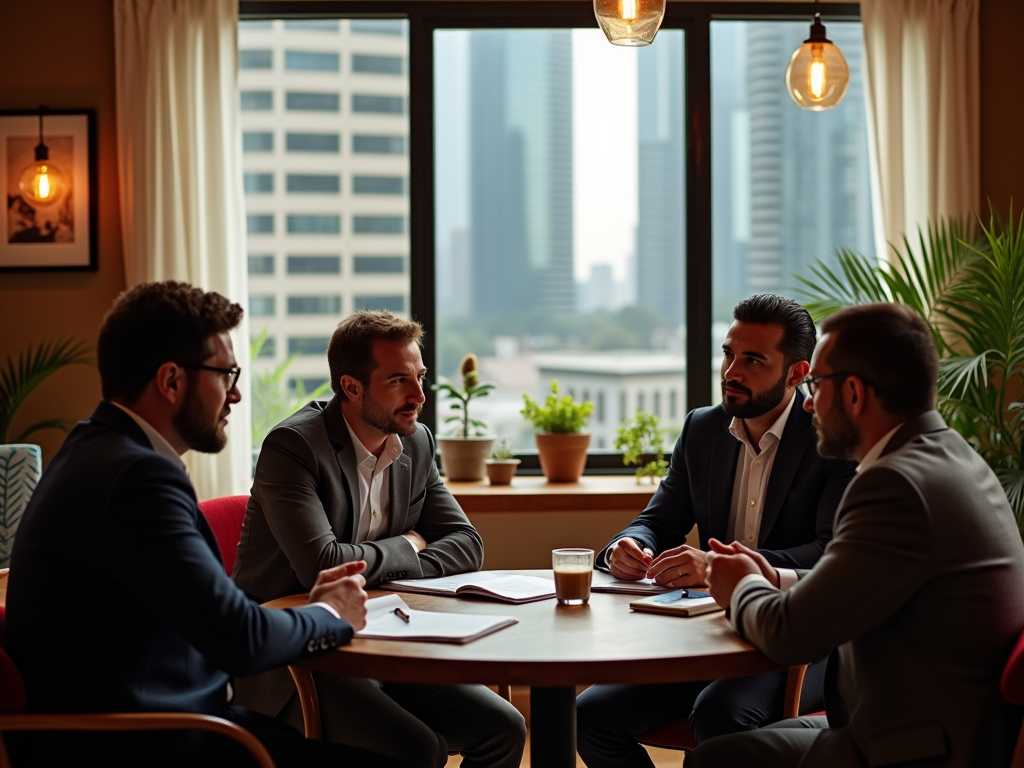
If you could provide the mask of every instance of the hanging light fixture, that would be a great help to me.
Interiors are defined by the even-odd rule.
[[[793,100],[802,108],[814,111],[822,111],[837,106],[845,95],[849,82],[849,68],[843,54],[826,36],[826,30],[820,19],[819,0],[815,0],[814,20],[810,28],[810,36],[792,55],[786,71],[786,86]]]
[[[649,45],[653,40],[663,20],[666,6],[666,0],[594,0],[594,10],[599,25],[610,42],[615,45],[636,47]]]
[[[46,108],[41,106],[39,110],[39,143],[35,148],[35,162],[28,166],[22,173],[19,180],[19,187],[22,197],[32,205],[50,205],[56,202],[62,195],[66,188],[65,176],[49,159],[49,149],[44,142],[43,135],[43,114]]]

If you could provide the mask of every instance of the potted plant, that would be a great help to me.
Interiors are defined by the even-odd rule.
[[[441,453],[442,467],[448,480],[459,481],[481,481],[485,472],[485,460],[491,453],[495,437],[485,435],[486,426],[482,421],[471,418],[468,408],[474,398],[488,396],[495,386],[490,383],[480,383],[477,357],[467,353],[460,366],[461,388],[446,382],[435,384],[432,390],[448,395],[451,410],[455,412],[445,419],[445,424],[457,424],[457,431],[451,435],[438,436],[437,441]]]
[[[491,485],[509,485],[521,460],[514,457],[514,452],[509,438],[503,436],[494,449],[490,458],[485,461],[487,474]]]
[[[664,431],[660,426],[660,419],[654,414],[637,410],[634,420],[624,419],[621,427],[616,430],[617,435],[614,445],[617,449],[623,450],[623,463],[627,466],[631,464],[636,466],[636,480],[639,485],[642,478],[647,477],[652,485],[655,478],[664,476],[667,471],[668,462],[664,459]]]
[[[61,419],[47,419],[33,423],[16,434],[11,430],[15,414],[32,391],[47,378],[61,368],[73,364],[86,364],[91,362],[88,348],[82,343],[67,339],[59,339],[54,342],[45,342],[20,354],[17,361],[7,358],[5,368],[0,369],[0,465],[0,568],[9,566],[14,537],[23,512],[41,474],[42,455],[40,446],[24,442],[31,434],[44,429],[60,429],[67,432],[71,423]]]
[[[577,482],[585,466],[591,434],[583,432],[587,420],[593,412],[594,404],[589,401],[576,403],[571,395],[559,396],[558,382],[553,380],[550,393],[542,406],[524,393],[524,407],[521,412],[538,432],[534,434],[542,470],[548,482]]]

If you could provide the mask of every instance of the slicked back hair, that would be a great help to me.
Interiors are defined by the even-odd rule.
[[[734,320],[745,323],[764,325],[777,325],[783,328],[783,337],[778,348],[783,354],[786,368],[799,361],[810,361],[816,342],[816,330],[810,315],[803,307],[793,300],[772,294],[756,294],[738,303],[734,308]]]
[[[350,315],[339,323],[331,338],[327,352],[332,388],[336,395],[343,399],[348,399],[342,390],[340,380],[343,375],[350,375],[365,385],[369,385],[370,377],[377,364],[373,354],[373,345],[378,341],[401,342],[407,343],[415,342],[422,348],[423,328],[418,322],[400,319],[387,311],[362,310]]]
[[[908,417],[933,409],[935,404],[938,369],[938,354],[928,325],[916,312],[901,305],[886,303],[872,303],[845,308],[825,319],[821,325],[822,334],[830,334],[832,344],[826,362],[834,372],[850,372],[860,376],[872,385],[883,409],[890,415]]]
[[[118,399],[132,405],[137,402],[161,365],[168,362],[198,365],[211,354],[210,337],[237,327],[243,315],[241,306],[214,292],[207,292],[186,283],[167,281],[142,284],[120,294],[103,320],[97,344],[97,363],[101,379],[102,393],[105,399]]]

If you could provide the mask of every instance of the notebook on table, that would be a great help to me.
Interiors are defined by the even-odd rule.
[[[636,611],[657,613],[680,616],[691,616],[723,610],[706,590],[682,589],[630,602],[630,608]]]
[[[555,597],[554,581],[538,577],[509,574],[495,571],[478,571],[436,578],[399,580],[389,582],[382,585],[383,588],[398,591],[456,597],[464,595],[476,595],[513,603],[523,603]]]
[[[506,616],[436,612],[411,609],[398,595],[388,595],[367,600],[367,626],[354,634],[358,638],[428,642],[467,643],[516,623],[517,618]]]

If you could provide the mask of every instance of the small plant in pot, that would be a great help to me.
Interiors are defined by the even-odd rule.
[[[502,437],[494,449],[490,459],[486,460],[486,470],[491,485],[509,485],[521,460],[515,457],[511,441],[506,437]]]
[[[616,439],[614,445],[617,449],[623,450],[623,464],[637,466],[636,477],[637,485],[646,476],[652,485],[656,477],[661,477],[666,474],[668,463],[664,458],[664,445],[663,441],[665,430],[660,427],[660,419],[654,414],[637,410],[634,420],[624,419],[621,427],[616,430]]]
[[[447,395],[450,410],[454,412],[445,419],[445,425],[456,425],[456,433],[437,437],[442,460],[442,467],[448,480],[457,481],[481,481],[485,472],[485,461],[491,453],[495,437],[485,435],[486,426],[482,421],[472,418],[469,413],[469,404],[473,399],[489,395],[494,388],[493,384],[480,382],[476,355],[467,354],[460,365],[461,386],[456,386],[448,382],[433,384],[433,391]]]
[[[520,412],[537,430],[535,438],[542,470],[548,482],[577,482],[584,469],[591,435],[583,431],[587,420],[593,413],[594,405],[589,400],[578,404],[571,395],[559,396],[558,381],[552,381],[550,393],[543,404],[534,401],[528,394],[524,394],[524,407]]]

